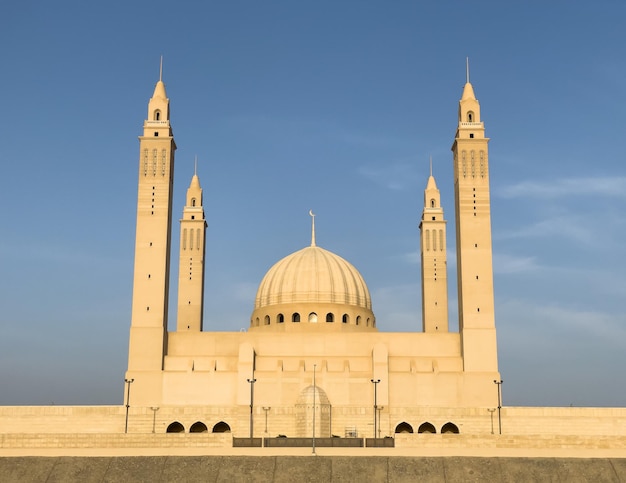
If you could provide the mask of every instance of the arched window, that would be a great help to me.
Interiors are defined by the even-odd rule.
[[[434,199],[431,199],[430,204],[431,208],[435,208],[435,205],[436,203]]]
[[[231,430],[230,426],[226,423],[222,421],[221,421],[214,425],[212,429],[212,433],[227,433],[231,432]]]
[[[395,433],[413,433],[413,429],[411,425],[405,422],[401,422],[403,423],[398,424],[395,429]]]
[[[270,316],[268,315],[266,315],[264,319],[264,324],[266,325],[270,325]]]
[[[294,313],[292,316],[292,322],[300,322],[300,317],[299,313]]]
[[[311,312],[308,317],[308,322],[311,323],[316,323],[318,322],[318,318],[316,313],[315,312]]]
[[[342,323],[346,324],[349,323],[349,316],[347,314],[343,314],[342,319]]]
[[[366,323],[366,327],[369,327],[370,323],[370,318],[367,318]]]
[[[207,426],[204,423],[200,422],[195,422],[190,428],[189,432],[192,433],[204,433],[208,432]]]
[[[459,430],[457,426],[454,424],[450,422],[448,422],[442,426],[441,431],[442,434],[459,434]]]
[[[258,317],[255,319],[255,325],[258,326],[260,325],[260,321]]]
[[[474,122],[474,113],[471,111],[470,110],[467,114],[467,122]]]
[[[434,425],[428,422],[424,422],[426,423],[421,424],[418,429],[418,433],[424,433],[435,434],[436,432]]]
[[[179,422],[178,423],[177,421],[172,423],[167,427],[166,432],[169,433],[184,433],[185,430],[183,425]]]
[[[326,322],[334,322],[334,315],[331,313],[327,313],[326,318]]]
[[[278,314],[277,319],[277,323],[284,323],[284,316],[281,312],[281,314]]]
[[[191,200],[191,206],[194,207],[196,206],[196,200],[197,199],[193,198]]]
[[[356,324],[357,326],[360,325],[361,321],[361,316],[357,316],[356,320]]]
[[[154,111],[154,120],[158,121],[160,120],[161,112],[159,110],[155,110],[157,111]]]

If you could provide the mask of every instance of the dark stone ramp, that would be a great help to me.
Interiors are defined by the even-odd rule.
[[[0,482],[5,483],[92,483],[144,483],[186,482],[233,483],[369,483],[397,483],[516,482],[587,483],[626,482],[626,459],[600,458],[490,458],[468,457],[318,456],[214,456],[164,457],[0,457]]]

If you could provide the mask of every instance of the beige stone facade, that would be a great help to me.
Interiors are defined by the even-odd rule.
[[[397,437],[397,448],[430,448],[441,453],[463,454],[464,444],[496,448],[491,442],[500,433],[519,436],[525,446],[563,448],[570,444],[596,450],[610,438],[618,438],[617,452],[625,453],[626,409],[540,408],[503,408],[498,419],[498,373],[493,288],[488,150],[479,104],[468,79],[460,99],[457,130],[453,145],[459,308],[459,332],[448,331],[446,223],[437,185],[431,171],[424,194],[424,208],[420,226],[423,308],[423,332],[396,333],[380,330],[394,321],[377,321],[366,282],[355,267],[341,257],[316,245],[313,212],[311,244],[278,261],[260,282],[247,332],[206,332],[202,330],[206,223],[199,178],[194,174],[188,190],[180,228],[178,315],[176,331],[167,332],[168,292],[175,142],[169,117],[169,102],[162,79],[156,84],[140,141],[139,174],[134,278],[128,366],[124,397],[129,407],[0,407],[3,448],[61,447],[73,444],[64,434],[81,434],[86,448],[162,448],[153,454],[190,452],[189,448],[231,448],[233,437],[286,435],[296,437]]]

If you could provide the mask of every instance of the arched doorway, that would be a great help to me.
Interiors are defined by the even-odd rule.
[[[434,434],[436,433],[436,429],[433,424],[432,424],[428,422],[425,422],[420,425],[418,429],[418,433],[423,433]]]
[[[203,423],[198,421],[191,426],[189,432],[192,433],[204,433],[208,432],[207,426]]]
[[[441,431],[442,434],[459,434],[459,430],[457,426],[454,424],[450,422],[448,422],[442,426]]]
[[[184,433],[185,429],[183,425],[180,422],[176,421],[174,422],[173,422],[167,427],[166,432],[169,433]]]
[[[411,425],[405,422],[402,422],[397,425],[395,429],[395,433],[414,433],[413,429]]]
[[[222,421],[220,421],[214,425],[212,429],[212,433],[227,433],[231,432],[231,430],[230,426],[226,423]]]

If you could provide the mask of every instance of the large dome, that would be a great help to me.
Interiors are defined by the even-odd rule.
[[[371,310],[371,301],[369,292],[364,280],[355,267],[344,259],[333,253],[316,246],[310,246],[296,252],[284,258],[275,264],[267,273],[260,284],[255,301],[255,309],[269,305],[288,303],[314,302],[319,303],[334,303],[358,306]]]
[[[297,325],[301,329],[304,325],[338,321],[337,326],[371,329],[375,327],[375,322],[371,307],[371,300],[368,288],[362,276],[354,266],[337,255],[313,244],[286,257],[278,262],[266,273],[258,288],[250,327],[279,326],[291,331],[283,322],[304,322]],[[328,328],[333,327],[329,324],[324,324]]]

